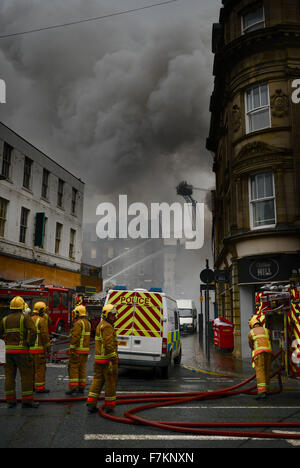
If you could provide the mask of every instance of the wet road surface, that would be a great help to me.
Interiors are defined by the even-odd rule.
[[[22,409],[20,403],[16,409],[8,410],[5,403],[0,403],[0,448],[26,447],[59,448],[91,448],[124,449],[137,448],[176,449],[180,447],[183,452],[194,453],[195,458],[194,462],[199,462],[197,450],[201,448],[236,447],[282,447],[287,448],[300,446],[298,440],[268,440],[194,435],[185,433],[178,433],[142,425],[124,424],[104,419],[97,414],[88,415],[84,401],[63,403],[41,403],[38,410]],[[239,362],[229,354],[219,353],[212,347],[210,362],[207,362],[197,335],[182,336],[183,353],[181,366],[172,368],[170,378],[166,380],[161,378],[159,374],[154,377],[152,369],[137,369],[119,368],[118,395],[130,395],[138,393],[154,394],[165,392],[171,393],[184,392],[204,392],[218,390],[233,386],[254,373],[248,362]],[[140,415],[152,420],[202,422],[211,421],[299,421],[300,411],[300,383],[289,379],[284,384],[284,392],[269,398],[263,402],[256,401],[254,397],[249,395],[241,395],[214,400],[197,401],[171,406],[150,409]],[[47,387],[51,389],[50,398],[65,398],[68,381],[68,368],[65,362],[47,364]],[[93,376],[93,361],[91,356],[88,363],[87,382],[88,389]],[[0,398],[4,398],[4,369],[0,366]],[[115,415],[122,416],[129,406],[118,406]],[[278,388],[275,380],[272,387]]]

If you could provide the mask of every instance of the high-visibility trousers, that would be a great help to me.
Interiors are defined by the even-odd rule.
[[[40,391],[45,389],[46,381],[46,357],[44,353],[34,353],[33,355],[32,353],[34,365],[34,383],[35,391]]]
[[[28,353],[29,354],[6,353],[5,374],[5,393],[7,402],[16,402],[16,380],[17,370],[19,370],[20,375],[21,379],[22,397],[22,401],[29,402],[33,402],[33,385],[34,369],[32,356]]]
[[[270,379],[270,375],[272,358],[272,354],[263,352],[259,354],[254,358],[255,370],[256,370],[257,392],[258,394],[265,393],[269,393]]]
[[[86,370],[87,366],[88,354],[82,354],[70,353],[69,362],[69,389],[84,389],[86,386]]]
[[[108,406],[115,407],[116,401],[116,391],[118,375],[118,362],[114,362],[109,364],[104,364],[94,363],[94,375],[92,384],[89,393],[87,400],[87,405],[92,406],[96,406],[103,386],[105,382],[105,406],[108,407]]]

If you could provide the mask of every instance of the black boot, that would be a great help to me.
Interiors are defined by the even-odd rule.
[[[9,409],[15,408],[17,406],[17,402],[15,401],[11,401],[13,402],[9,402],[7,406]]]
[[[23,402],[22,404],[22,408],[32,408],[37,409],[39,407],[39,403],[38,402],[34,402],[35,401],[31,402]]]
[[[35,392],[39,394],[46,394],[50,392],[50,390],[48,389],[45,389],[41,390],[36,390]]]
[[[75,389],[70,389],[64,393],[68,396],[71,396],[78,395],[78,390],[77,388]]]
[[[87,405],[88,411],[90,414],[96,413],[98,410],[99,409],[95,406]]]
[[[268,397],[267,396],[266,392],[265,392],[258,394],[256,398],[256,400],[264,400]]]
[[[113,406],[106,406],[108,407],[104,407],[103,410],[105,413],[110,414],[114,413],[115,409],[115,407]]]

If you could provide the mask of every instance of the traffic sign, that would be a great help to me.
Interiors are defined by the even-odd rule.
[[[214,275],[214,271],[208,268],[207,268],[203,270],[202,270],[200,274],[200,278],[202,282],[208,284],[214,281],[215,276]]]

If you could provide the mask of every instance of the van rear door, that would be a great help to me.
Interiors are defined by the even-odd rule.
[[[137,291],[112,291],[107,302],[114,305],[118,311],[118,316],[115,324],[115,328],[118,339],[118,348],[120,360],[131,358],[135,360],[140,361],[152,359],[161,355],[163,326],[163,313],[162,296],[158,293],[153,293]]]

